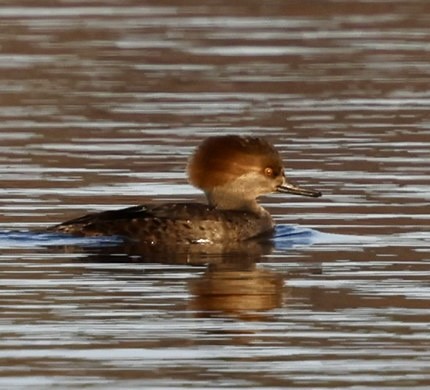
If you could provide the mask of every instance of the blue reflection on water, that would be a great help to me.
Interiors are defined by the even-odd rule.
[[[123,241],[120,237],[113,236],[107,237],[74,237],[67,234],[53,233],[43,233],[27,231],[0,231],[0,248],[32,247],[61,246],[72,245],[86,247],[109,246],[117,245]]]
[[[352,244],[367,243],[372,241],[376,238],[365,236],[325,233],[314,229],[308,228],[298,225],[277,225],[276,227],[275,234],[273,239],[274,245],[277,250],[286,250],[298,246],[302,247],[305,246],[309,246],[315,244]]]
[[[45,233],[26,231],[0,231],[0,248],[29,247],[64,246],[66,245],[71,246],[92,247],[103,246],[114,246],[120,244],[124,241],[123,238],[117,236],[95,237],[74,237],[67,234],[59,233]],[[321,232],[317,230],[296,225],[277,225],[273,239],[274,247],[279,250],[286,250],[296,246],[309,246],[313,244],[329,243],[358,243],[366,237],[335,234]]]

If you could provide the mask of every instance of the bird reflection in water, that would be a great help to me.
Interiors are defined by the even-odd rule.
[[[199,316],[212,316],[220,313],[236,315],[249,320],[258,320],[264,317],[263,313],[281,306],[283,299],[283,287],[284,283],[282,275],[266,269],[259,268],[256,263],[243,264],[239,267],[233,263],[209,265],[202,277],[188,282],[193,298],[190,304],[190,309],[195,310]]]
[[[170,248],[165,247],[142,245],[138,242],[129,242],[114,246],[86,248],[87,256],[84,261],[104,263],[121,262],[125,263],[134,262],[202,266],[206,267],[203,273],[196,278],[191,278],[188,283],[188,289],[192,296],[188,308],[195,312],[195,316],[212,316],[222,314],[237,316],[249,320],[258,320],[264,317],[264,312],[282,306],[284,285],[283,275],[260,267],[259,263],[264,255],[269,254],[273,248],[272,242],[268,240],[249,240],[243,242],[231,243],[228,247],[224,245],[190,246],[177,246]]]

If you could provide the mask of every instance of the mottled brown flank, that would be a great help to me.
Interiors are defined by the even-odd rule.
[[[254,166],[256,171],[268,167],[273,169],[274,176],[279,175],[282,169],[282,162],[278,153],[271,144],[263,139],[254,137],[228,136],[220,136],[206,139],[197,149],[195,153],[191,158],[188,167],[189,180],[191,184],[199,188],[204,189],[225,184],[234,178],[251,171]]]
[[[61,232],[79,236],[107,236],[116,235],[129,238],[150,245],[172,243],[192,244],[200,241],[217,243],[246,240],[264,234],[269,234],[273,229],[273,222],[269,214],[259,215],[250,212],[231,210],[219,210],[203,204],[195,203],[184,203],[178,204],[168,203],[160,205],[136,206],[123,209],[90,214],[63,223],[49,228],[48,231]]]

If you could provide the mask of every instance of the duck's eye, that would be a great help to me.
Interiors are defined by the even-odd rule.
[[[272,168],[270,167],[266,167],[264,170],[264,174],[268,177],[272,177],[274,176],[274,172]]]

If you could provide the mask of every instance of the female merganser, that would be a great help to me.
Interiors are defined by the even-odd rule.
[[[202,142],[190,159],[187,169],[190,183],[205,192],[208,204],[196,203],[170,203],[150,205],[141,205],[118,210],[93,213],[53,226],[47,230],[82,236],[122,236],[128,239],[149,245],[172,244],[218,243],[247,240],[262,235],[270,235],[274,229],[274,223],[268,211],[258,204],[256,199],[261,195],[274,192],[287,193],[313,197],[321,196],[320,192],[310,189],[305,189],[289,183],[286,179],[282,162],[278,153],[271,144],[262,138],[245,136],[228,135],[208,138]]]

